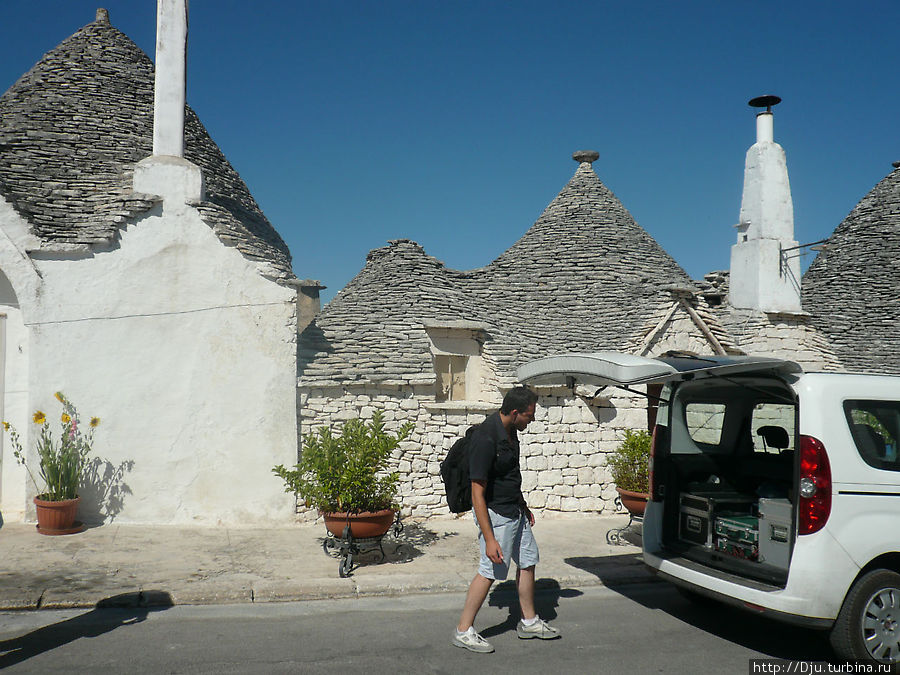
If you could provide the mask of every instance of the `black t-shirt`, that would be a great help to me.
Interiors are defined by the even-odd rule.
[[[521,493],[521,475],[519,463],[519,442],[514,428],[511,441],[501,421],[499,411],[489,416],[473,433],[470,443],[469,463],[470,473],[470,480],[486,481],[486,499],[488,508],[503,516],[510,518],[518,518],[525,501]]]

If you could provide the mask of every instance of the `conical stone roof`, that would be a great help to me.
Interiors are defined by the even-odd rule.
[[[425,322],[450,322],[475,315],[477,310],[465,289],[466,274],[448,269],[438,260],[430,256],[415,242],[403,239],[390,242],[388,246],[370,251],[364,269],[329,302],[316,318],[301,334],[298,357],[301,380],[320,383],[365,381],[426,384],[434,381]]]
[[[0,194],[13,205],[45,245],[98,243],[115,239],[120,223],[148,209],[158,198],[132,192],[133,165],[152,153],[154,67],[148,56],[121,32],[110,25],[104,12],[98,12],[98,19],[79,30],[47,54],[0,98]],[[242,180],[207,133],[194,112],[186,108],[185,158],[202,168],[206,185],[206,200],[196,205],[201,215],[227,245],[234,245],[247,257],[260,265],[267,276],[281,280],[294,279],[288,248],[261,211]]]
[[[848,370],[876,372],[900,373],[900,248],[900,168],[895,168],[864,197],[829,237],[824,251],[818,255],[803,277],[803,308],[812,315],[813,324],[830,339],[840,360]]]
[[[531,339],[520,342],[514,358],[518,363],[560,351],[622,349],[661,306],[672,304],[671,289],[697,290],[689,276],[635,220],[614,194],[600,180],[589,161],[581,161],[573,177],[520,240],[477,275],[475,285],[480,298],[513,333],[530,335]]]
[[[563,350],[625,349],[651,317],[672,304],[671,288],[694,289],[689,276],[638,224],[595,174],[589,161],[582,161],[574,176],[521,239],[489,266],[466,272],[450,270],[410,240],[399,240],[370,253],[365,268],[326,306],[300,338],[300,385],[351,380],[435,381],[425,326],[463,321],[483,328],[485,359],[494,366],[501,381],[513,382],[517,367],[527,360]]]

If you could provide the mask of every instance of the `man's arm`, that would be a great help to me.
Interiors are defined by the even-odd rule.
[[[491,561],[498,564],[503,563],[503,553],[501,548],[494,535],[489,515],[485,497],[486,481],[480,480],[471,480],[471,493],[473,508],[475,514],[480,528],[485,541],[485,548],[486,554]]]

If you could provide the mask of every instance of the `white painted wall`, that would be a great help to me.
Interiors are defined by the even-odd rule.
[[[124,495],[117,523],[189,523],[234,525],[283,522],[292,519],[295,505],[270,467],[296,461],[296,292],[266,280],[236,249],[225,247],[192,208],[167,201],[165,213],[159,207],[122,230],[119,244],[85,258],[46,253],[34,262],[43,279],[26,319],[29,360],[27,371],[29,399],[25,416],[40,408],[54,421],[61,410],[52,393],[62,389],[85,416],[101,417],[94,453],[117,465],[134,462],[122,478],[131,493]],[[6,495],[8,465],[4,462],[4,518],[21,510],[21,489]],[[80,516],[85,521],[100,518],[95,495],[85,495]],[[6,402],[15,401],[15,417],[22,417],[21,402],[8,392]],[[15,422],[22,431],[33,427],[29,420]]]
[[[2,419],[11,423],[20,430],[27,429],[31,420],[28,408],[28,339],[21,312],[15,301],[4,294],[0,307],[0,319],[2,323],[3,343],[2,397]],[[3,434],[2,445],[2,464],[0,468],[0,514],[4,520],[19,521],[24,518],[26,494],[26,471],[15,459],[8,435]]]
[[[0,401],[2,420],[9,422],[21,431],[27,431],[31,425],[28,397],[29,359],[29,339],[20,298],[31,301],[37,296],[40,280],[30,260],[21,255],[23,247],[38,243],[28,232],[28,226],[7,201],[0,197],[0,312],[3,332],[1,384],[2,394]],[[0,443],[0,516],[5,521],[20,521],[25,517],[27,477],[26,469],[16,462],[8,435],[4,433]],[[16,280],[16,289],[4,271]]]

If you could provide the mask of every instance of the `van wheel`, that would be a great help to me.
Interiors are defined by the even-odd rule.
[[[884,663],[900,663],[900,574],[884,569],[878,569],[867,573],[852,586],[844,601],[837,619],[831,631],[830,642],[837,655],[844,659],[873,660]]]

